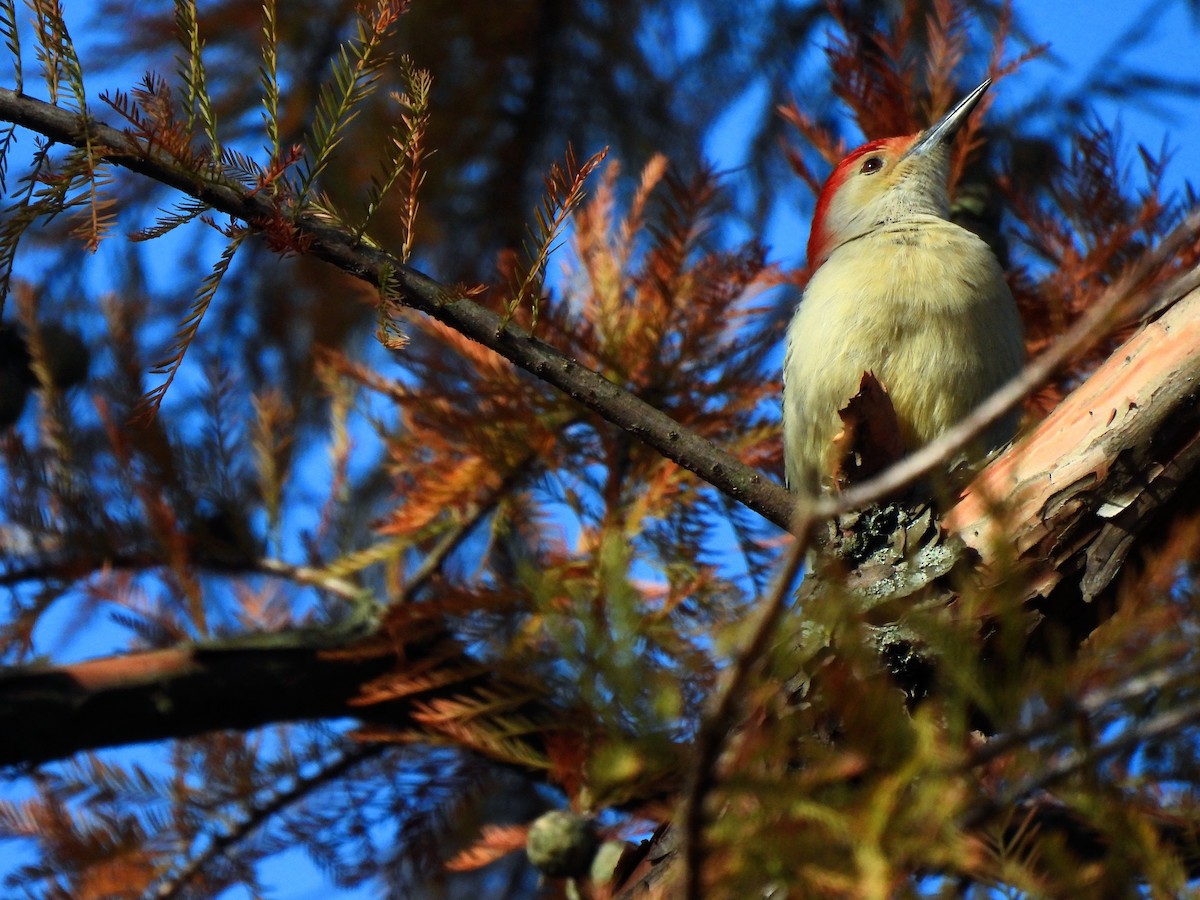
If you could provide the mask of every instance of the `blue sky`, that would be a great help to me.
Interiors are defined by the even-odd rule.
[[[1119,53],[1126,73],[1200,81],[1200,16],[1194,17],[1182,0],[1155,0],[1149,3],[1108,0],[1087,3],[1082,0],[1015,0],[1014,7],[1033,42],[1050,44],[1046,54],[1025,64],[1019,71],[994,88],[996,108],[1021,108],[1046,88],[1059,96],[1079,92],[1097,73],[1111,79],[1120,74],[1111,61]],[[1163,95],[1161,105],[1149,109],[1089,95],[1088,105],[1103,124],[1119,126],[1130,156],[1140,143],[1157,154],[1165,138],[1174,152],[1166,183],[1178,189],[1197,167],[1200,143],[1200,90],[1193,95]],[[706,143],[706,151],[719,169],[735,180],[737,170],[745,161],[745,115],[758,113],[766,93],[761,85],[750,85],[734,107],[722,118]],[[811,198],[805,194],[797,181],[782,187],[797,194],[797,203],[773,216],[765,236],[774,258],[786,265],[803,265]],[[1138,42],[1130,48],[1122,42],[1134,25],[1140,25]],[[1015,39],[1010,42],[1010,58],[1024,49]],[[1039,107],[1027,111],[1038,125]]]

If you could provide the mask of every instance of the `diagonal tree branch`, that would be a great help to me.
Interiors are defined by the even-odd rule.
[[[1110,586],[1138,537],[1161,510],[1177,502],[1196,502],[1196,470],[1200,462],[1200,323],[1200,288],[1193,288],[1133,336],[1030,433],[983,471],[956,507],[946,514],[942,523],[979,553],[985,565],[999,570],[1015,561],[1038,570],[1029,577],[1022,600],[1048,596],[1061,582],[1077,582],[1082,599],[1089,602]]]
[[[197,853],[159,882],[155,893],[156,900],[168,900],[183,895],[193,880],[217,859],[231,852],[237,845],[271,818],[287,808],[303,801],[315,791],[344,776],[365,761],[379,755],[386,745],[354,745],[312,774],[298,777],[295,782],[260,805],[251,806],[244,818],[216,834],[203,850]]]
[[[567,393],[577,401],[782,528],[788,527],[793,501],[787,490],[641,399],[465,297],[459,292],[405,265],[398,257],[355,241],[352,235],[303,213],[290,221],[306,253],[324,260],[490,348],[524,370]],[[76,147],[90,146],[100,157],[209,204],[217,210],[257,227],[280,224],[280,210],[266,197],[231,182],[186,169],[162,151],[122,131],[8,89],[0,88],[0,119],[30,129],[54,141]]]

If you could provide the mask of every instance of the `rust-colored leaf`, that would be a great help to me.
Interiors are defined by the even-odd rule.
[[[524,848],[529,830],[529,825],[510,825],[508,826],[485,826],[479,839],[473,844],[445,863],[445,869],[456,872],[465,872],[481,868],[511,853]]]
[[[844,428],[834,437],[837,464],[834,471],[835,484],[841,489],[866,480],[883,471],[902,457],[905,450],[896,413],[885,387],[871,372],[864,372],[857,392],[838,412]]]

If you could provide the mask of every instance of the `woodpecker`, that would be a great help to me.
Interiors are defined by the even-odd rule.
[[[1022,369],[1024,358],[1022,327],[998,260],[983,240],[949,220],[948,182],[951,140],[991,84],[986,79],[931,128],[915,134],[873,141],[854,150],[834,169],[819,197],[807,247],[811,277],[788,329],[783,374],[783,414],[786,478],[790,489],[812,494],[828,488],[836,462],[831,444],[842,426],[837,413],[858,390],[864,372],[871,372],[884,386],[895,409],[905,450],[911,451],[936,438]],[[999,447],[1013,436],[1019,415],[1015,412],[996,423],[981,439],[980,450]]]

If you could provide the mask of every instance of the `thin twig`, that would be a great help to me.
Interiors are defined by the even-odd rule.
[[[153,895],[161,900],[178,897],[192,879],[215,860],[228,854],[234,846],[244,840],[272,816],[303,799],[315,790],[341,776],[363,761],[379,755],[387,744],[361,744],[350,747],[335,760],[308,777],[299,778],[291,788],[276,795],[264,804],[253,808],[249,814],[225,833],[214,836],[204,851],[193,857],[183,866],[159,883]]]
[[[314,587],[323,590],[356,604],[364,599],[365,588],[347,579],[331,575],[319,567],[299,565],[272,558],[262,558],[255,561],[253,567],[263,572],[290,580],[298,584]]]
[[[1000,796],[972,805],[960,822],[961,827],[967,829],[977,828],[997,810],[1009,809],[1021,800],[1047,788],[1088,766],[1145,746],[1160,738],[1179,734],[1182,727],[1200,720],[1200,701],[1192,701],[1124,727],[1119,735],[1085,750],[1072,752],[1039,768],[1036,773],[1012,786]],[[1031,727],[985,745],[971,756],[970,766],[978,766],[1034,738],[1057,731],[1080,718],[1095,715],[1111,703],[1151,694],[1181,680],[1187,674],[1168,670],[1159,677],[1141,677],[1112,690],[1094,692],[1079,703],[1071,703]]]
[[[972,752],[963,767],[971,769],[984,765],[1011,751],[1040,737],[1046,736],[1076,721],[1079,716],[1092,717],[1111,705],[1133,700],[1183,684],[1196,678],[1200,673],[1195,667],[1165,667],[1143,675],[1128,677],[1111,688],[1091,690],[1078,699],[1067,698],[1052,711],[1025,727],[993,737]]]
[[[704,801],[714,785],[716,766],[731,728],[738,702],[753,671],[764,660],[771,639],[792,592],[792,585],[801,567],[809,545],[809,535],[816,518],[809,509],[799,506],[790,529],[797,537],[779,567],[770,593],[759,608],[748,638],[740,649],[730,669],[719,682],[706,714],[699,726],[695,740],[691,776],[684,794],[681,812],[682,823],[683,895],[687,900],[703,900],[701,870],[705,818]]]
[[[536,454],[529,454],[515,464],[489,496],[472,504],[467,508],[465,517],[444,534],[427,554],[411,577],[407,580],[399,596],[389,605],[396,606],[411,602],[418,592],[441,568],[448,556],[463,542],[470,532],[496,505],[525,473],[526,467],[534,461]],[[572,418],[563,427],[568,427],[576,422]]]

